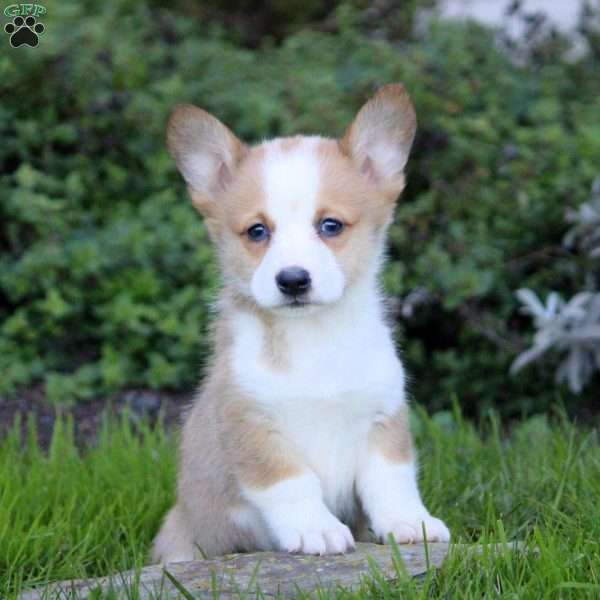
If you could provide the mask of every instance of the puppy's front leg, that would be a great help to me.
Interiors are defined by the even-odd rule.
[[[408,421],[408,411],[406,407],[401,407],[396,414],[382,418],[373,424],[369,435],[367,451],[360,461],[357,477],[357,490],[374,534],[384,543],[391,533],[397,543],[409,543],[423,540],[423,526],[425,530],[428,541],[448,541],[450,537],[449,530],[441,520],[431,516],[422,501],[418,490],[415,457]]]
[[[355,544],[350,529],[336,518],[325,505],[319,479],[303,462],[297,451],[281,435],[269,420],[252,410],[245,410],[244,415],[244,425],[237,444],[238,462],[238,478],[242,496],[259,511],[267,526],[276,548],[284,551],[311,554],[344,553],[354,548]]]

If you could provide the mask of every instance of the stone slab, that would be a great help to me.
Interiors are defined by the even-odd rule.
[[[389,546],[376,544],[358,543],[356,551],[343,555],[319,556],[297,555],[273,552],[261,552],[246,554],[234,554],[212,559],[149,566],[96,579],[64,581],[22,593],[20,600],[86,599],[95,589],[114,590],[118,597],[128,597],[127,591],[137,586],[140,600],[155,598],[185,598],[188,591],[194,598],[214,600],[216,590],[220,599],[241,598],[256,598],[258,592],[265,597],[296,597],[300,592],[311,593],[318,589],[352,588],[358,586],[365,576],[372,574],[373,564],[385,579],[395,579],[398,574],[395,556],[399,555],[407,573],[412,576],[423,575],[430,568],[439,568],[448,552],[449,545],[445,543],[429,543],[426,550],[423,544],[397,546],[397,553]]]

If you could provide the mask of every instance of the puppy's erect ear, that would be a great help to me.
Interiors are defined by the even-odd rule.
[[[178,168],[188,185],[194,206],[203,213],[211,212],[211,207],[219,193],[225,189],[236,167],[246,152],[246,147],[228,128],[217,119],[205,111],[192,105],[177,105],[170,116],[167,128],[167,145],[176,162]]]
[[[361,171],[367,176],[389,197],[394,201],[405,185],[403,171],[407,161],[416,130],[416,115],[410,99],[402,84],[391,84],[383,87],[362,107],[346,132],[340,143],[343,152],[350,156]]]

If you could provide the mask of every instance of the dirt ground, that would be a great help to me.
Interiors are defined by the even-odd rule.
[[[48,448],[56,418],[69,414],[73,416],[75,439],[79,447],[94,444],[104,413],[119,417],[125,410],[133,422],[146,418],[151,424],[162,418],[167,428],[176,428],[181,421],[181,417],[191,402],[194,393],[170,393],[162,391],[139,389],[122,392],[111,397],[98,398],[80,402],[71,407],[57,407],[47,402],[42,386],[21,393],[14,399],[0,398],[0,440],[11,430],[18,415],[20,415],[22,431],[25,432],[28,414],[33,414],[36,422],[39,441],[42,448]]]

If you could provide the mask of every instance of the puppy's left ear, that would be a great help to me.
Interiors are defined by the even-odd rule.
[[[416,130],[416,114],[408,94],[402,84],[391,84],[383,87],[362,107],[340,142],[342,151],[350,156],[362,173],[378,186],[391,201],[395,200],[404,187],[404,171]]]

